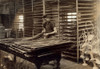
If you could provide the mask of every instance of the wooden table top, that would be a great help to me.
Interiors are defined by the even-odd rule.
[[[29,40],[17,39],[12,38],[9,38],[5,39],[1,39],[0,43],[4,44],[2,43],[6,44],[10,44],[8,45],[12,44],[10,45],[15,44],[21,46],[23,46],[33,48],[42,47],[46,46],[50,46],[58,44],[69,43],[65,40],[55,39],[50,38],[44,39],[33,40]]]

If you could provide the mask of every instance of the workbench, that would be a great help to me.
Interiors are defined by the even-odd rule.
[[[67,49],[65,48],[67,48],[73,45],[73,44],[72,42],[68,42],[65,40],[53,39],[47,38],[47,39],[31,40],[16,39],[12,38],[6,38],[8,39],[4,39],[0,40],[0,49],[7,52],[19,57],[20,57],[33,63],[36,65],[37,69],[40,69],[41,65],[45,63],[47,63],[52,60],[56,60],[57,61],[56,65],[56,69],[59,69],[60,68],[61,52],[65,50]]]

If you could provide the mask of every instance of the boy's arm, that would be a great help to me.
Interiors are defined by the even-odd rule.
[[[46,32],[45,28],[43,28],[42,33],[45,33]]]
[[[44,34],[47,36],[52,34],[56,34],[57,32],[56,26],[55,28],[54,26],[54,31],[49,33]]]

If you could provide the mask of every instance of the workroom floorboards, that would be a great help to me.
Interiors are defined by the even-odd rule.
[[[92,69],[92,67],[88,66],[82,66],[82,64],[78,64],[75,62],[70,61],[68,60],[62,59],[61,62],[61,69]],[[46,66],[42,66],[41,69],[52,69],[52,66],[48,65],[44,65]]]

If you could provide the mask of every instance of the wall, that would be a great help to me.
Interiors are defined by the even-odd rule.
[[[99,39],[100,39],[100,0],[98,0],[97,5],[97,31]],[[99,46],[98,49],[100,53],[100,40],[99,42]]]
[[[97,7],[97,24],[98,32],[100,35],[100,0],[98,0]]]

